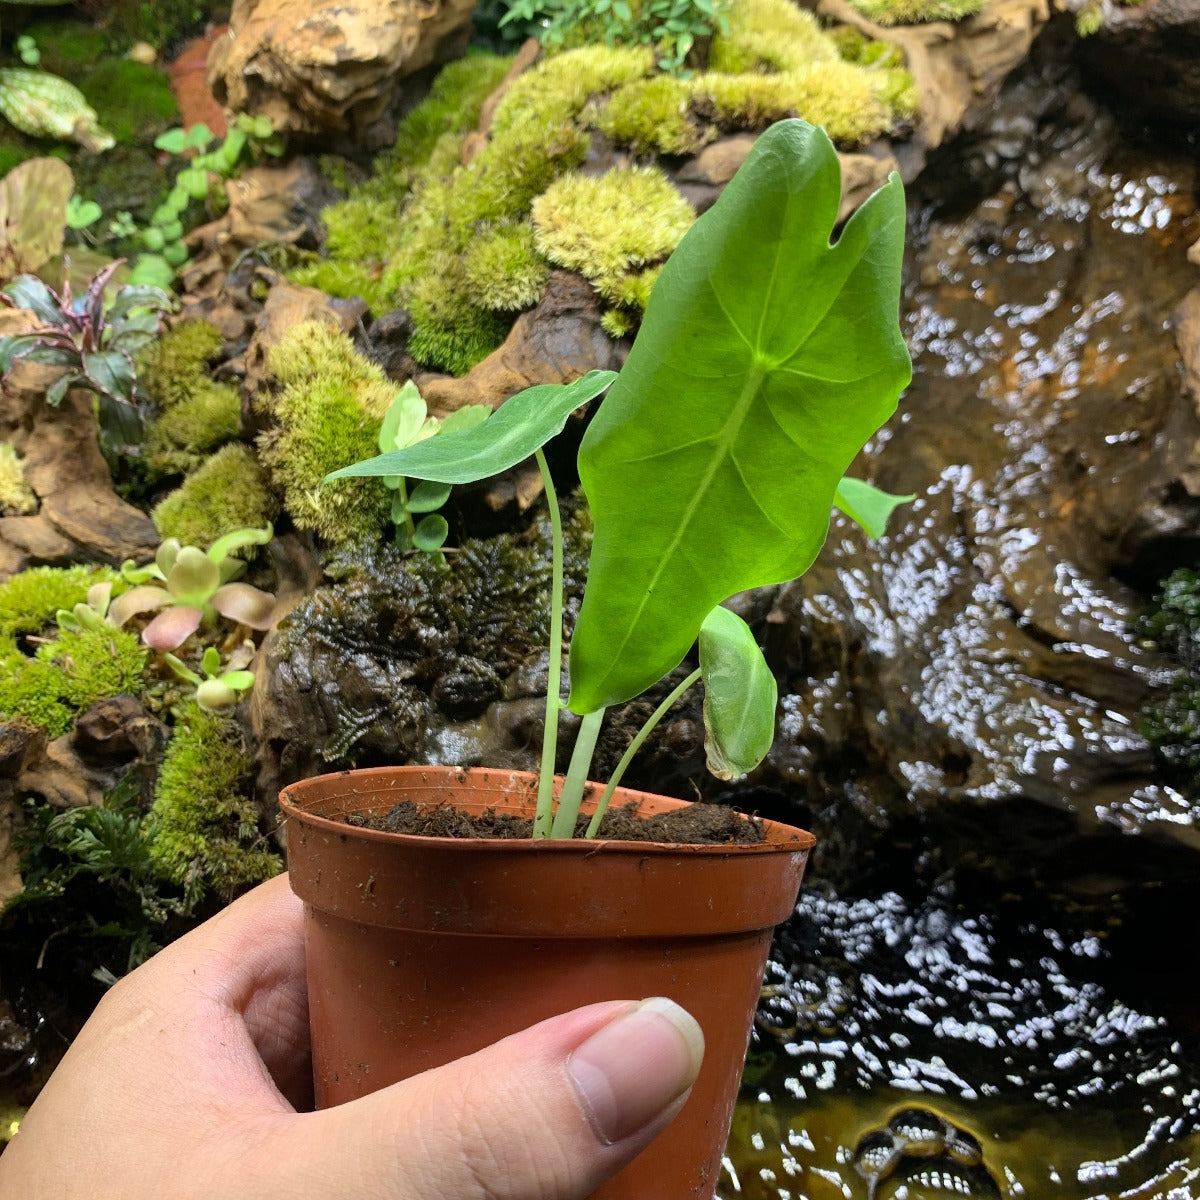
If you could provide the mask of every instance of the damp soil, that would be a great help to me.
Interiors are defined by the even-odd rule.
[[[634,802],[609,809],[600,825],[599,839],[674,844],[760,844],[764,839],[762,821],[719,804],[695,803],[681,809],[644,818]],[[382,815],[356,814],[347,818],[348,824],[390,832],[433,837],[509,839],[529,839],[532,835],[533,820],[489,809],[478,815],[468,814],[450,806],[422,807],[405,800]],[[581,838],[587,830],[589,816],[579,817],[574,835]]]

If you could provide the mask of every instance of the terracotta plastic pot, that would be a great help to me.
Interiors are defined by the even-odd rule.
[[[707,1048],[701,1075],[679,1117],[638,1158],[594,1193],[594,1200],[712,1200],[773,928],[792,913],[813,838],[809,833],[767,821],[762,845],[679,846],[660,843],[430,838],[386,833],[349,825],[338,819],[354,813],[384,813],[397,802],[533,815],[537,780],[530,774],[482,769],[403,767],[354,771],[302,781],[283,790],[290,883],[306,904],[307,962],[317,1105],[329,1107],[461,1057],[548,1017],[600,1000],[669,996],[690,1011],[703,1027]],[[681,801],[620,789],[613,803],[636,802],[646,814],[681,806]]]

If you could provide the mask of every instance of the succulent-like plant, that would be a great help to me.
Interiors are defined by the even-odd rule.
[[[170,538],[160,545],[153,563],[140,567],[129,559],[121,567],[122,578],[133,586],[109,604],[106,622],[119,628],[133,616],[149,612],[158,612],[141,633],[143,643],[158,651],[174,650],[203,625],[213,625],[218,615],[260,631],[271,628],[277,597],[236,579],[245,571],[246,563],[233,555],[235,550],[248,546],[266,544],[274,534],[269,524],[263,529],[238,529],[218,539],[207,552]]]
[[[221,712],[234,707],[244,693],[254,685],[254,673],[246,668],[256,652],[253,643],[246,639],[231,655],[229,661],[222,670],[220,651],[215,647],[207,647],[201,659],[201,673],[194,671],[173,654],[168,653],[163,656],[171,670],[181,679],[196,686],[195,699],[201,708],[209,712]]]
[[[60,404],[70,386],[86,387],[96,395],[102,447],[108,456],[140,442],[143,428],[143,403],[138,391],[134,355],[158,335],[163,314],[172,308],[172,300],[158,288],[125,285],[119,288],[111,304],[105,304],[105,291],[122,260],[115,261],[94,275],[82,297],[73,297],[69,280],[59,294],[34,275],[18,275],[0,293],[0,304],[32,310],[44,327],[34,334],[0,337],[0,374],[6,374],[18,358],[68,369],[46,389],[46,400],[53,406]]]

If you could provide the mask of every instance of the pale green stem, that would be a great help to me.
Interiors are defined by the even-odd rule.
[[[618,763],[599,802],[585,835],[589,838],[595,837],[613,794],[628,767],[652,731],[683,693],[701,678],[701,671],[698,667],[668,695],[643,725]]]
[[[416,527],[408,507],[409,498],[405,478],[400,478],[398,484],[398,490],[402,503],[405,525],[408,535],[410,548],[415,545],[415,539]]]
[[[573,836],[590,768],[593,753],[605,712],[603,707],[583,716],[581,721],[571,759],[554,818],[551,836],[555,838],[569,838]]]
[[[554,813],[553,791],[561,688],[564,570],[563,563],[563,532],[556,492],[543,451],[539,448],[535,453],[543,481],[552,530],[552,579],[548,674],[545,719],[537,804],[533,833],[534,838],[547,838],[552,836]]]

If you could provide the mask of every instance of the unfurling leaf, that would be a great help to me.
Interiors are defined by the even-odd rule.
[[[778,686],[750,629],[740,617],[719,605],[708,614],[699,632],[699,657],[704,689],[703,713],[708,770],[719,779],[730,780],[755,768],[769,752],[774,736]]]
[[[846,476],[840,481],[834,499],[835,506],[864,529],[873,538],[878,539],[884,535],[890,515],[898,506],[913,501],[916,494],[898,495],[885,492],[864,481]]]

